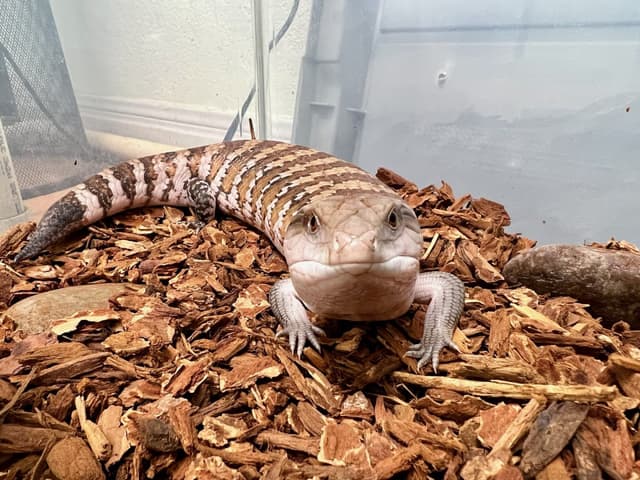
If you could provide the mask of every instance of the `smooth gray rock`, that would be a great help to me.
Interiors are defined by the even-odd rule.
[[[591,313],[602,318],[608,325],[622,320],[629,323],[634,329],[640,327],[640,255],[631,252],[619,250],[610,250],[585,246],[556,244],[537,247],[519,254],[507,263],[503,272],[508,283],[512,285],[521,284],[541,294],[551,294],[555,296],[570,296],[583,303],[589,304]]]

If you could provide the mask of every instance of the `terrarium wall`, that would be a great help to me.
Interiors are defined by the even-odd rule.
[[[86,2],[71,0],[50,0],[79,106],[86,128],[126,135],[171,145],[182,146],[219,141],[255,83],[252,2],[231,0],[176,2],[165,0]],[[290,140],[299,68],[305,45],[312,2],[301,1],[285,35],[272,52],[269,78],[271,87],[270,106],[274,137]],[[290,0],[265,1],[267,24],[277,30],[287,18],[294,2]]]

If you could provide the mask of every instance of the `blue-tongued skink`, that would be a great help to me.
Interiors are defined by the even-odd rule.
[[[406,355],[418,359],[419,368],[430,362],[436,370],[440,351],[446,346],[457,349],[451,338],[464,306],[464,285],[456,276],[442,272],[419,272],[419,257],[424,245],[416,214],[394,191],[360,168],[325,153],[301,146],[272,141],[247,140],[227,142],[130,160],[105,170],[73,188],[50,207],[15,260],[19,261],[34,257],[69,233],[125,209],[153,205],[190,206],[202,222],[210,221],[217,209],[234,216],[264,232],[287,261],[291,277],[277,281],[268,294],[272,309],[283,328],[279,334],[288,335],[291,350],[299,355],[307,343],[320,350],[316,336],[323,332],[310,322],[307,311],[329,318],[357,321],[390,320],[405,314],[413,303],[429,303],[421,342],[410,347]]]

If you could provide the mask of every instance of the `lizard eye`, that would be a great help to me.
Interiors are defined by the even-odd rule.
[[[304,216],[304,222],[305,228],[308,233],[313,235],[319,231],[320,223],[315,213],[311,213]]]
[[[389,227],[393,230],[395,230],[398,228],[400,221],[400,217],[395,207],[389,211],[389,213],[387,219],[387,223]]]

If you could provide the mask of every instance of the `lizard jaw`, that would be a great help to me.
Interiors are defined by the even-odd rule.
[[[396,256],[385,261],[377,262],[353,262],[334,264],[328,264],[311,260],[298,261],[288,266],[292,277],[297,276],[305,277],[310,281],[321,281],[330,280],[339,276],[346,275],[357,277],[367,274],[378,277],[388,277],[395,278],[407,274],[417,274],[419,266],[419,262],[415,257],[407,256]]]
[[[405,313],[413,301],[416,280],[420,264],[415,257],[397,256],[383,262],[373,263],[354,263],[329,265],[313,261],[299,261],[290,266],[291,278],[296,294],[309,310],[319,315],[329,318],[358,321],[394,319]]]

